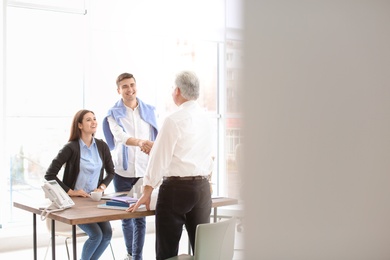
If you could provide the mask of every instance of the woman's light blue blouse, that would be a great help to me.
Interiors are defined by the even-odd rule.
[[[80,150],[80,171],[75,186],[75,190],[83,190],[88,193],[92,191],[97,188],[100,172],[102,166],[102,162],[100,158],[95,140],[94,138],[90,147],[89,147],[79,138]]]

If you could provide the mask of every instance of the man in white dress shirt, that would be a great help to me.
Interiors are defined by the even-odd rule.
[[[103,130],[107,144],[112,151],[116,174],[113,181],[116,192],[131,190],[134,193],[140,193],[141,181],[137,182],[144,175],[149,158],[148,154],[158,133],[154,106],[145,103],[137,97],[137,86],[135,78],[131,73],[123,73],[118,76],[116,81],[118,94],[122,97],[108,111],[107,115],[103,121]],[[142,255],[146,229],[146,222],[145,217],[122,220],[122,227],[127,253],[125,260],[143,260]]]
[[[173,100],[179,109],[166,118],[155,141],[150,153],[149,163],[143,181],[144,191],[137,203],[127,211],[135,211],[141,204],[145,204],[148,210],[150,206],[152,190],[160,186],[156,206],[156,260],[162,260],[177,255],[179,242],[182,232],[183,225],[185,225],[192,248],[194,250],[195,234],[197,224],[209,223],[212,203],[208,176],[212,170],[213,165],[212,154],[212,129],[210,119],[206,113],[197,102],[199,95],[199,80],[193,72],[183,71],[176,76],[175,87],[172,94]]]

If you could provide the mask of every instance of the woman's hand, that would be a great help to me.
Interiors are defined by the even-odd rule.
[[[90,194],[86,193],[84,190],[75,190],[69,189],[67,193],[69,196],[74,197],[90,197]]]
[[[103,189],[99,187],[100,188],[96,188],[96,189],[92,191],[96,192],[100,192],[104,193],[104,190],[106,189]]]

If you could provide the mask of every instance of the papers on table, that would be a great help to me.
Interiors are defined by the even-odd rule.
[[[138,199],[128,196],[115,196],[117,197],[113,197],[112,196],[111,201],[121,202],[129,205],[132,203],[138,202],[137,201]]]
[[[99,208],[106,209],[112,209],[121,210],[125,211],[128,207],[129,206],[125,207],[121,206],[107,205],[105,202],[104,204],[100,204],[96,206]],[[143,205],[139,205],[141,206],[136,210],[138,211],[142,211],[146,210],[146,208],[144,204]]]
[[[113,197],[128,196],[130,195],[130,192],[116,192],[114,193],[104,194],[101,199],[104,200],[111,200]]]

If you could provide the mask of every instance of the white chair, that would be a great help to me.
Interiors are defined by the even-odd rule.
[[[220,207],[216,210],[216,215],[214,215],[214,207],[212,210],[212,216],[217,219],[220,220],[225,218],[229,218],[233,217],[237,219],[237,224],[236,228],[239,233],[243,230],[243,224],[245,216],[244,206],[244,202],[243,201],[239,201],[239,203],[234,205],[231,205]]]
[[[172,257],[166,260],[232,260],[234,253],[235,227],[236,223],[236,218],[231,218],[229,219],[214,223],[200,224],[197,226],[195,240],[195,248],[193,256],[186,254],[182,254],[178,256]]]
[[[55,235],[59,237],[65,237],[65,244],[67,252],[68,260],[70,260],[70,257],[68,245],[68,240],[70,239],[71,241],[72,237],[72,226],[63,222],[55,221]],[[76,227],[76,237],[87,237],[88,235],[82,230],[77,226]],[[46,226],[50,234],[51,234],[51,221],[53,221],[49,218],[46,218]],[[45,258],[43,259],[46,259],[48,251],[51,245],[52,240],[50,238],[50,241],[45,254]],[[115,256],[112,247],[111,243],[110,242],[110,247],[113,258],[115,260]]]

